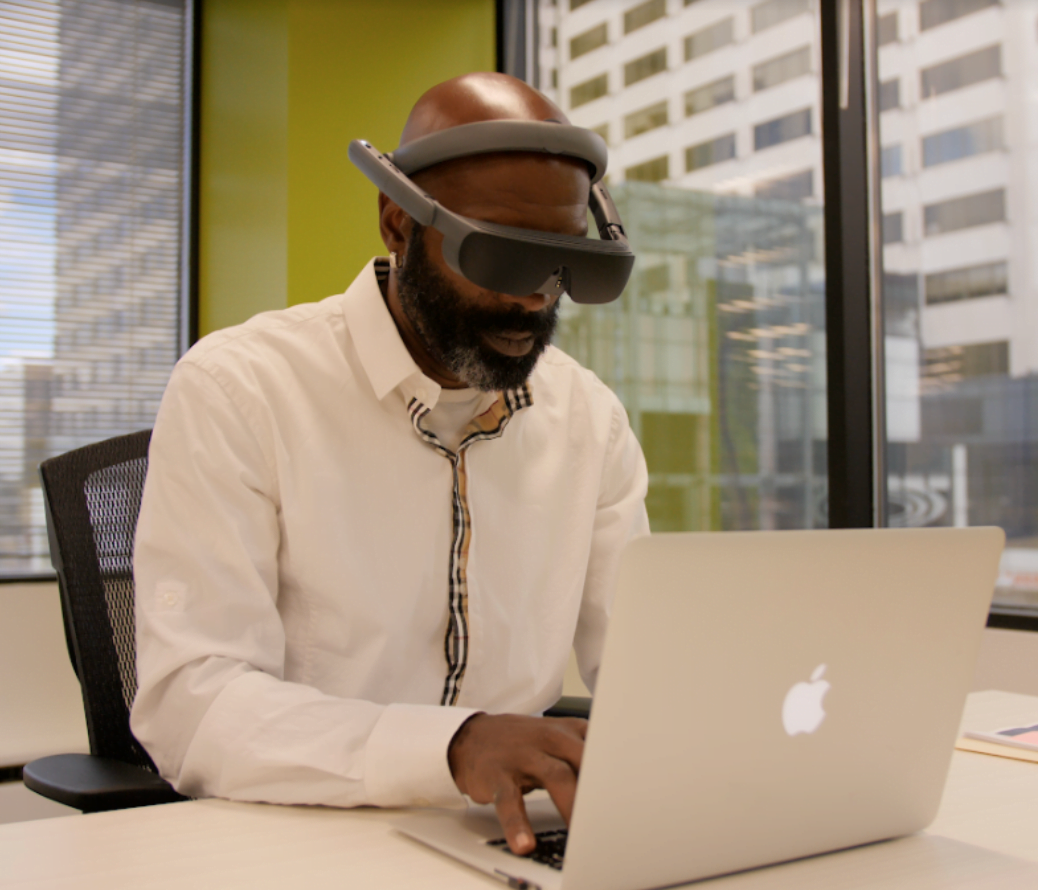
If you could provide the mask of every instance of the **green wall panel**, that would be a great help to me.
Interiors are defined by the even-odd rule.
[[[202,66],[200,98],[199,235],[199,334],[242,322],[260,311],[284,307],[288,276],[288,87],[289,77],[288,0],[208,0],[202,4]]]
[[[495,68],[495,5],[493,0],[208,0],[203,4],[200,199],[200,334],[240,322],[260,311],[320,299],[345,289],[369,258],[383,249],[377,231],[377,192],[349,162],[346,153],[350,138],[366,138],[385,151],[396,147],[401,128],[414,101],[429,87],[456,74]]]

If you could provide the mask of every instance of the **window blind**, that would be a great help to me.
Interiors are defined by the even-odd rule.
[[[37,465],[43,459],[104,438],[151,427],[167,378],[185,342],[185,114],[188,104],[190,3],[184,0],[0,0],[0,301],[0,579],[51,572]]]

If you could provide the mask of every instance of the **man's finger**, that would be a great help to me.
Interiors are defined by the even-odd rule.
[[[577,773],[567,761],[545,755],[539,758],[532,772],[537,784],[546,789],[567,826],[571,818],[577,786]]]
[[[525,810],[521,789],[511,777],[503,777],[494,795],[495,809],[511,851],[519,855],[524,855],[533,851],[536,846],[536,840]]]
[[[541,737],[541,749],[546,753],[567,763],[575,773],[579,774],[584,746],[584,735],[577,733],[576,728],[568,725],[556,725],[548,724],[544,727]],[[584,723],[587,721],[578,721]]]

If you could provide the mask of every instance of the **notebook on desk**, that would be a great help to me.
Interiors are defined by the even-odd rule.
[[[1004,537],[1000,528],[863,530],[667,534],[633,541],[624,552],[569,833],[546,801],[531,807],[535,831],[542,833],[537,857],[516,857],[508,851],[490,808],[472,807],[468,813],[430,812],[402,816],[397,829],[515,886],[556,890],[641,890],[714,876],[910,834],[929,825],[937,811],[997,574]]]

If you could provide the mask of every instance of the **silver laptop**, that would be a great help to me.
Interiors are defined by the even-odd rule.
[[[547,799],[530,802],[542,862],[509,853],[491,807],[408,814],[397,823],[398,830],[517,887],[574,890],[643,890],[733,872],[914,833],[931,823],[938,808],[993,591],[1005,535],[998,528],[661,534],[631,542],[623,556],[569,834]]]

